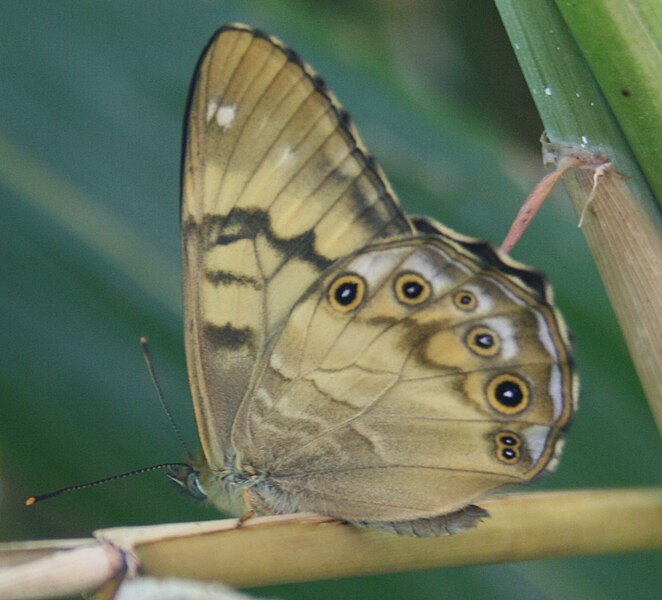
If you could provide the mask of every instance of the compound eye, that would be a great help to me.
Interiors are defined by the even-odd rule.
[[[329,302],[334,309],[340,312],[345,313],[355,309],[363,302],[367,288],[365,280],[357,274],[344,274],[335,279],[329,287],[327,295]]]
[[[405,273],[398,276],[395,281],[394,286],[395,295],[399,302],[408,305],[417,305],[423,303],[430,297],[431,291],[431,286],[429,282],[419,275],[415,273]]]

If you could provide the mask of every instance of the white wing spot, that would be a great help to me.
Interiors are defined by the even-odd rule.
[[[402,259],[403,255],[410,251],[408,248],[397,247],[392,249],[367,252],[357,257],[347,265],[347,270],[352,271],[362,276],[369,284],[377,286],[384,279],[390,275],[393,269]]]
[[[495,331],[501,340],[501,352],[504,359],[508,360],[514,358],[520,350],[516,340],[516,332],[510,319],[503,317],[494,317],[484,320],[485,325]]]
[[[217,108],[216,115],[216,121],[219,126],[223,129],[228,129],[234,121],[236,114],[236,105],[229,105],[227,106],[221,106]]]
[[[209,102],[207,106],[206,119],[207,125],[212,120],[218,109],[219,103],[219,98],[212,98]]]
[[[545,449],[549,432],[549,426],[533,425],[523,430],[524,437],[525,437],[528,450],[534,464],[539,460]]]
[[[277,166],[281,167],[285,165],[291,161],[295,156],[295,152],[293,148],[288,145],[283,151],[278,161]]]
[[[561,371],[558,365],[555,364],[550,367],[549,388],[549,394],[553,402],[554,414],[554,419],[555,421],[559,419],[563,410],[563,379]]]
[[[494,303],[490,295],[489,289],[486,290],[476,285],[469,284],[462,286],[462,289],[473,293],[478,302],[478,310],[480,314],[484,314],[490,311],[494,305]]]
[[[534,313],[538,327],[537,335],[539,340],[544,347],[548,354],[555,362],[559,360],[559,354],[553,339],[550,333],[550,327],[545,318],[537,310]]]

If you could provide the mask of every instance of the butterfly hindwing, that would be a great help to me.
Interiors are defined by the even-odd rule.
[[[422,519],[459,512],[464,520],[463,508],[495,488],[529,481],[552,465],[560,434],[570,420],[575,381],[566,348],[568,343],[564,325],[552,307],[538,298],[536,292],[465,252],[461,244],[449,238],[437,235],[382,242],[363,250],[330,269],[295,306],[272,350],[265,369],[239,414],[233,440],[241,459],[269,475],[269,481],[294,503],[291,508],[340,515],[349,521],[394,522]],[[338,291],[343,283],[355,284],[354,305]]]

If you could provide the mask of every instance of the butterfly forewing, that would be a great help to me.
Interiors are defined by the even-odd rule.
[[[264,353],[266,339],[280,327],[301,295],[333,262],[377,238],[411,233],[412,227],[400,209],[392,191],[365,150],[346,115],[315,73],[277,40],[241,26],[226,26],[215,36],[198,66],[190,101],[183,175],[182,227],[183,231],[185,325],[188,367],[198,427],[205,456],[212,466],[220,467],[228,456],[230,431],[236,413]]]

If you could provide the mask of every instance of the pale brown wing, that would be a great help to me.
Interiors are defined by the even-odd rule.
[[[187,363],[199,433],[206,459],[213,469],[224,465],[233,419],[264,353],[266,341],[280,327],[301,295],[333,262],[375,239],[412,233],[412,228],[378,166],[368,155],[346,113],[311,68],[276,39],[238,24],[222,28],[214,37],[198,65],[190,100],[183,171],[182,227],[184,263],[184,302]]]
[[[456,514],[450,521],[461,528],[469,505],[497,487],[530,481],[552,465],[560,447],[560,436],[572,417],[577,390],[565,325],[552,306],[550,292],[541,276],[511,261],[486,244],[456,235],[429,221],[417,221],[417,228],[431,235],[374,244],[330,269],[294,309],[272,350],[267,368],[238,414],[233,440],[242,462],[267,475],[268,486],[254,491],[273,510],[309,510],[371,525],[409,521]]]

